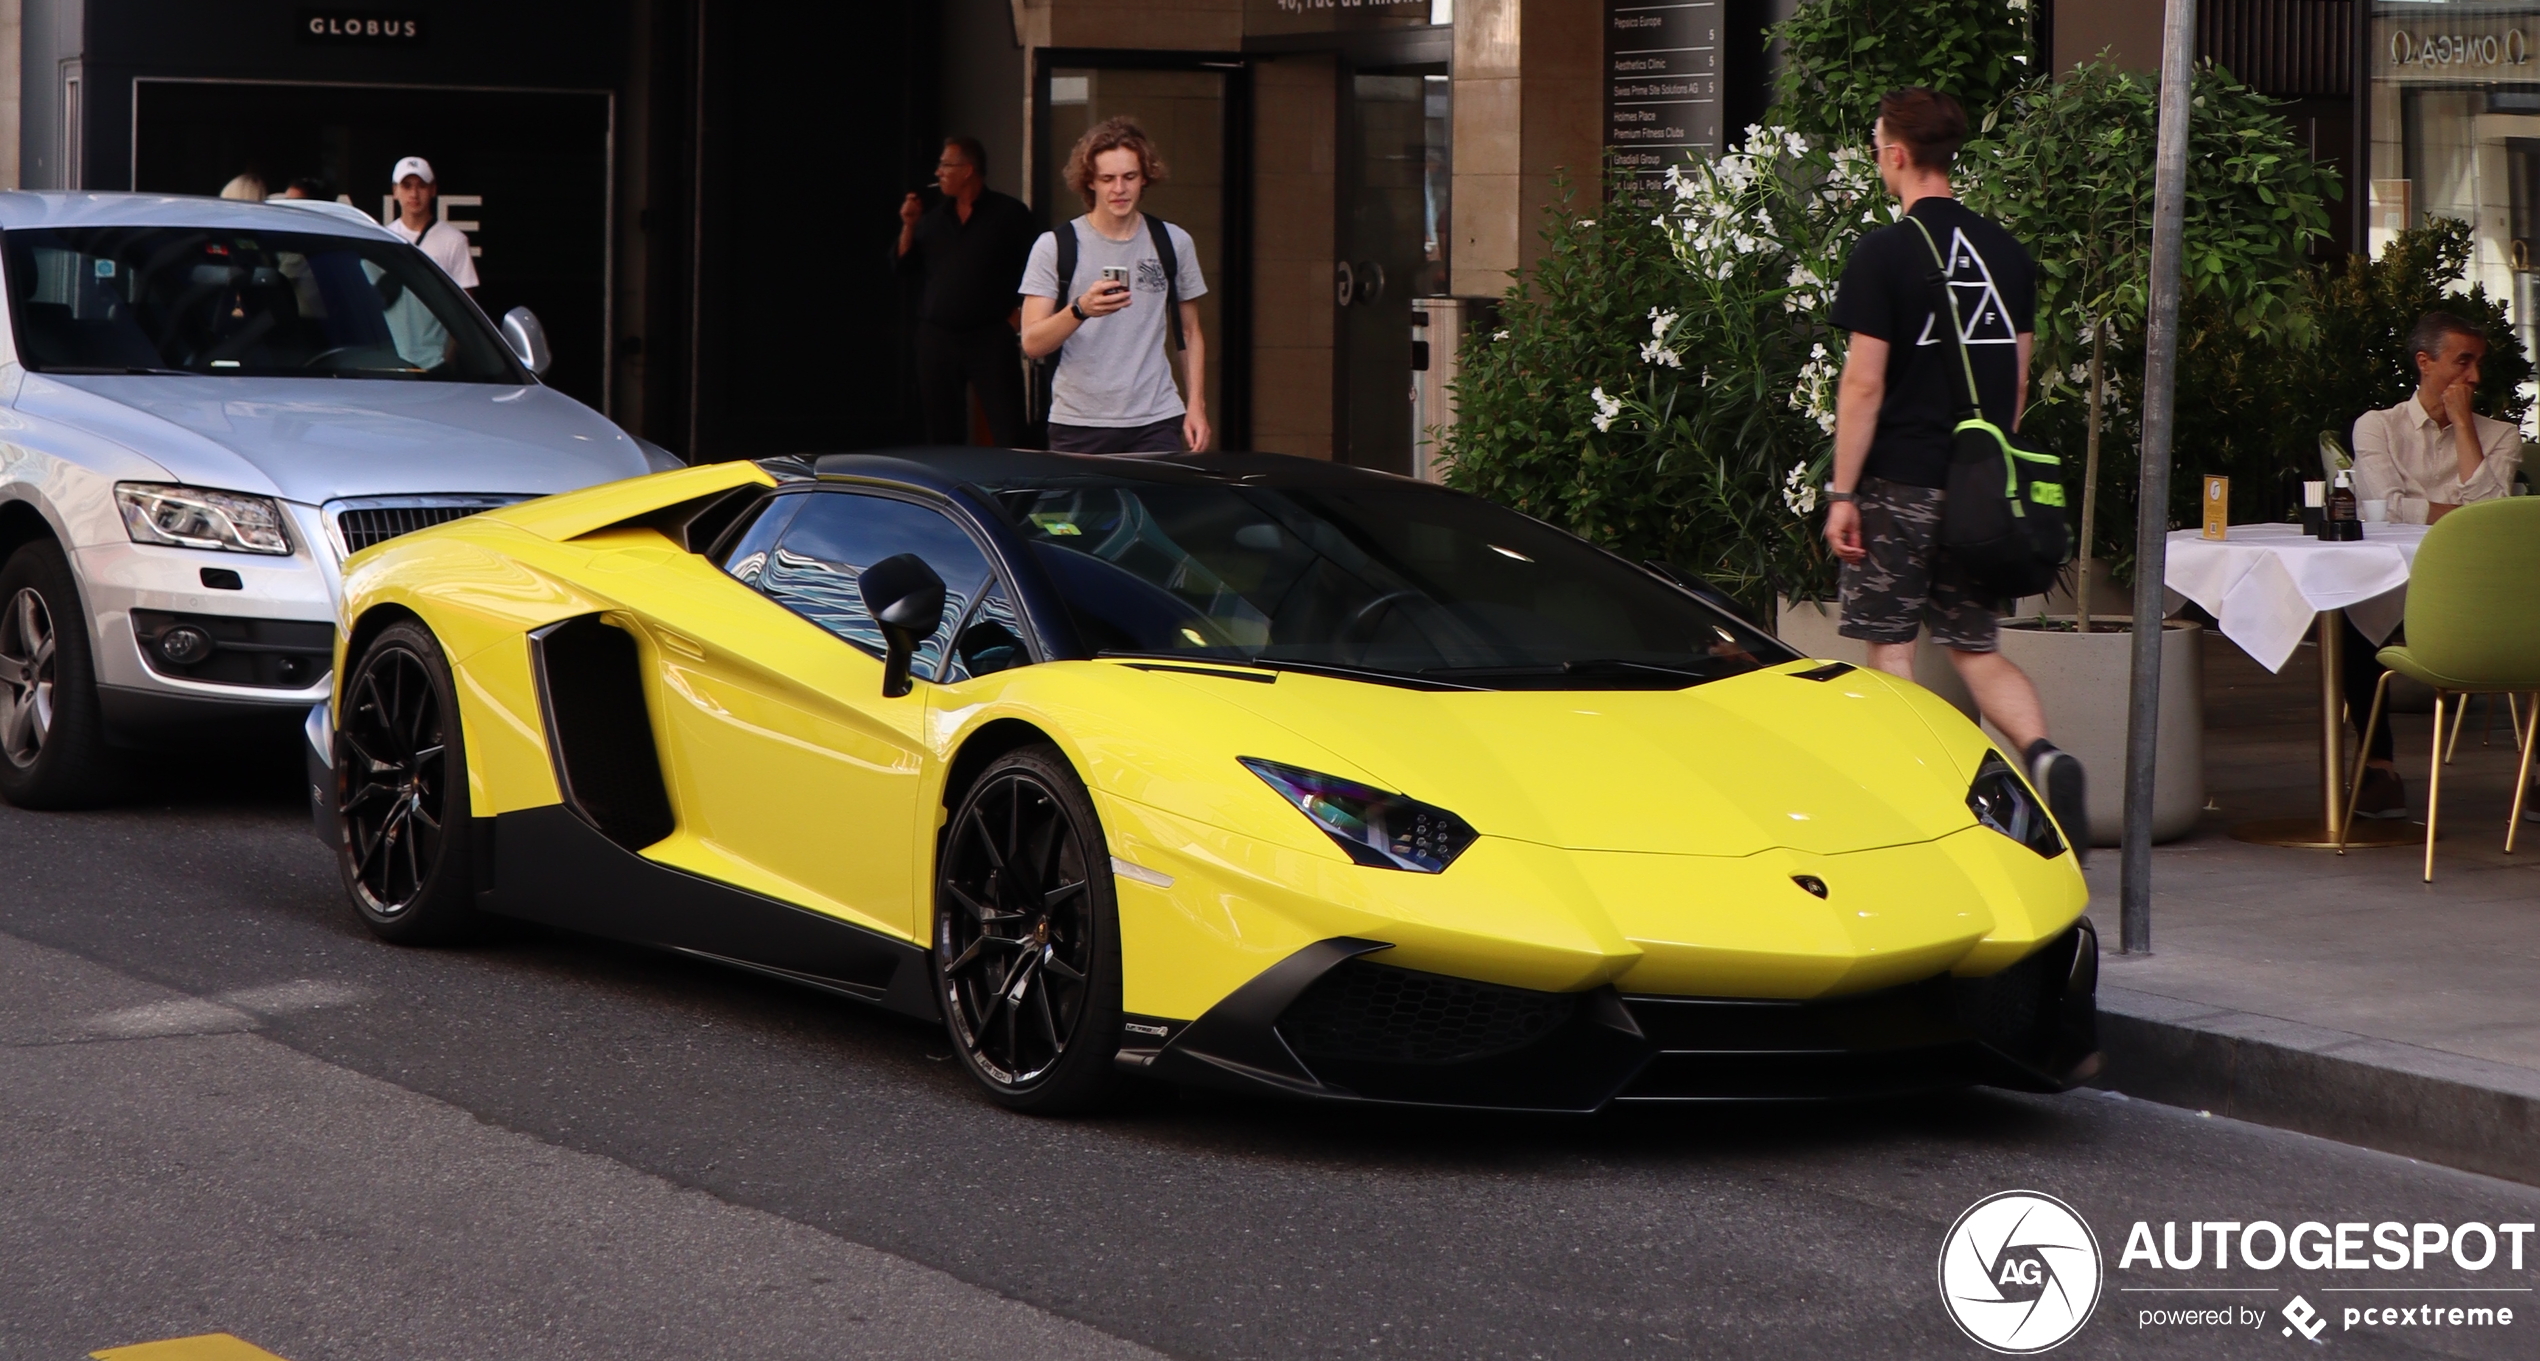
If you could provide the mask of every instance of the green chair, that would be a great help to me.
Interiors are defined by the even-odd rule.
[[[2540,702],[2540,607],[2535,607],[2530,588],[2540,577],[2540,497],[2520,497],[2468,505],[2447,515],[2424,537],[2411,570],[2405,616],[2406,644],[2380,649],[2377,660],[2388,669],[2376,690],[2365,732],[2366,750],[2382,714],[2391,676],[2403,674],[2432,687],[2436,693],[2433,750],[2429,776],[2425,881],[2431,883],[2445,739],[2445,704],[2466,705],[2468,696],[2482,694],[2531,695]],[[2511,854],[2529,780],[2540,722],[2523,723],[2516,791],[2504,847]],[[2355,800],[2351,791],[2337,835],[2342,854]],[[2356,789],[2360,788],[2363,765],[2357,762]]]

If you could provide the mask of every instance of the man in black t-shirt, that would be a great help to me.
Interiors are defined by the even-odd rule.
[[[1837,397],[1836,454],[1825,535],[1841,561],[1842,636],[1866,641],[1872,666],[1911,680],[1916,634],[1927,625],[1989,720],[2018,749],[2069,841],[2086,848],[2089,837],[2080,763],[2048,742],[2042,705],[2028,677],[1998,652],[1996,605],[1938,545],[1956,415],[1964,403],[1966,382],[1946,327],[1958,326],[1984,417],[2014,431],[2023,413],[2035,309],[2035,263],[2010,233],[1956,201],[1947,171],[1968,130],[1963,110],[1951,96],[1911,86],[1883,97],[1874,138],[1881,179],[1911,219],[1863,237],[1840,278],[1831,322],[1852,335]],[[1944,269],[1956,304],[1954,322],[1933,282],[1935,269]]]
[[[904,199],[894,260],[901,274],[923,276],[918,303],[918,384],[926,441],[937,445],[965,445],[972,435],[968,393],[975,388],[992,444],[1015,448],[1024,441],[1023,373],[1019,345],[1019,285],[1036,229],[1029,209],[1017,199],[985,188],[985,150],[975,138],[954,137],[944,143],[935,174],[943,199],[929,211],[912,192]]]

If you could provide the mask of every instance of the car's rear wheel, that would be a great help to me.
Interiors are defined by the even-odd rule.
[[[452,680],[445,658],[430,632],[417,623],[399,622],[382,631],[365,649],[343,686],[334,745],[339,865],[347,890],[366,925],[386,940],[415,944],[444,942],[463,936],[474,924],[467,832],[469,811],[463,746]]]
[[[22,544],[0,568],[0,796],[21,808],[60,809],[93,806],[112,798],[120,767],[105,739],[85,621],[71,567],[61,548],[47,539]]]
[[[936,892],[935,964],[947,1030],[966,1067],[996,1100],[1012,1108],[1042,1114],[1076,1113],[1099,1106],[1117,1090],[1121,1003],[1117,909],[1107,849],[1090,797],[1058,749],[1038,744],[1001,756],[968,788],[948,826]]]

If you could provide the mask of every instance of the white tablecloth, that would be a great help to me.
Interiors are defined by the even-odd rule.
[[[2165,584],[2214,615],[2223,634],[2272,671],[2280,671],[2323,610],[2343,608],[2360,632],[2377,643],[2387,639],[2403,619],[2406,582],[2426,525],[2368,523],[2361,542],[2333,543],[2309,537],[2296,524],[2232,525],[2224,541],[2205,540],[2196,529],[2173,531],[2168,537]]]

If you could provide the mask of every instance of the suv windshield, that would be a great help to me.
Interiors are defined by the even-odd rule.
[[[17,347],[30,370],[54,373],[184,372],[189,374],[379,378],[515,383],[527,382],[512,357],[456,286],[422,253],[399,243],[311,233],[158,227],[22,228],[2,234]]]
[[[1789,660],[1796,654],[1727,613],[1549,527],[1475,498],[1422,487],[1285,488],[1160,485],[1123,479],[1070,479],[985,487],[1027,538],[1058,588],[1087,644],[1098,651],[1369,671],[1478,688],[1679,688]]]

